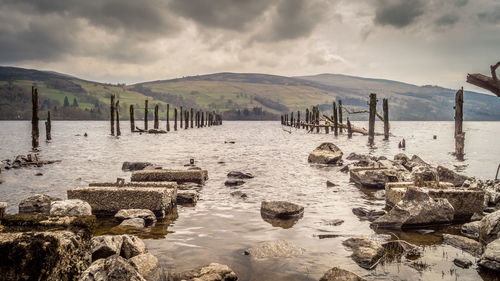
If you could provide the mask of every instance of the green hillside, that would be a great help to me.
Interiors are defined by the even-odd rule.
[[[174,107],[192,108],[223,113],[225,119],[247,119],[251,120],[278,119],[281,114],[299,110],[303,111],[307,107],[317,105],[326,112],[331,112],[331,102],[340,98],[347,109],[365,109],[369,93],[376,92],[380,98],[388,96],[390,104],[390,119],[395,120],[453,120],[454,90],[433,86],[417,86],[389,80],[371,79],[350,76],[329,74],[300,77],[289,77],[261,74],[221,73],[142,83],[131,85],[116,85],[93,82],[58,73],[10,67],[0,67],[0,119],[29,119],[31,115],[31,86],[37,87],[39,92],[42,118],[47,110],[51,110],[54,119],[107,119],[109,114],[109,96],[114,93],[120,102],[121,119],[128,119],[128,106],[132,104],[136,106],[136,118],[143,118],[144,99],[149,99],[150,115],[155,104],[159,105],[161,119],[166,119],[166,103],[171,104],[171,115]],[[472,92],[465,92],[464,116],[465,120],[500,120],[500,98]],[[366,119],[366,115],[352,115],[352,119]],[[67,97],[68,103],[63,102]]]

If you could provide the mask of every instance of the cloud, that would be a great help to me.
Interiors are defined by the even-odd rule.
[[[496,24],[500,23],[500,5],[498,5],[492,9],[488,10],[490,11],[480,12],[478,15],[479,19],[484,22]]]
[[[379,25],[389,25],[398,28],[403,28],[413,23],[416,19],[424,13],[424,9],[426,2],[422,0],[376,0],[376,6],[375,23]]]
[[[456,0],[455,3],[456,6],[458,7],[462,7],[468,4],[469,0]]]
[[[443,15],[436,20],[435,23],[440,26],[447,26],[455,24],[459,19],[459,16],[455,14],[447,14]]]

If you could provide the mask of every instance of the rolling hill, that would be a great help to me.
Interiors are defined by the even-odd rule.
[[[167,103],[174,107],[192,108],[223,113],[225,119],[247,119],[251,120],[278,119],[280,114],[299,110],[304,111],[306,107],[317,105],[324,111],[330,112],[332,101],[341,99],[345,107],[353,109],[365,109],[369,93],[376,92],[379,98],[385,97],[389,98],[390,108],[390,119],[395,120],[453,120],[454,93],[457,91],[436,86],[418,86],[390,80],[374,79],[334,74],[323,74],[311,76],[291,77],[251,73],[220,73],[141,83],[131,85],[98,83],[55,72],[33,70],[11,67],[0,67],[0,119],[29,119],[31,115],[30,108],[31,86],[37,86],[40,95],[41,115],[42,119],[45,111],[50,110],[54,119],[107,119],[109,112],[109,96],[114,93],[120,101],[121,118],[128,118],[128,106],[133,103],[136,107],[136,118],[142,118],[142,110],[145,98],[149,100],[150,107],[159,104],[160,116],[164,117]],[[464,120],[500,120],[500,98],[490,95],[466,91],[464,95]],[[352,116],[352,120],[367,119],[366,115],[361,114]]]

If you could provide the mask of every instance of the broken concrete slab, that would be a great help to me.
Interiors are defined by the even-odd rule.
[[[159,170],[149,170],[135,171],[132,173],[131,180],[133,182],[139,182],[150,181],[157,182],[168,181],[180,183],[188,182],[192,182],[202,184],[208,179],[208,170],[173,170],[161,169]]]

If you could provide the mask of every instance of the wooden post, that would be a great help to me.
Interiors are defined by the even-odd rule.
[[[343,117],[342,106],[342,102],[340,99],[338,102],[338,114],[339,112],[338,116],[339,120],[338,118],[339,123],[343,124]],[[340,129],[340,133],[344,132],[343,131],[343,127],[341,125]]]
[[[145,103],[145,107],[144,124],[144,130],[148,131],[148,101],[146,98]]]
[[[300,119],[300,111],[297,111],[297,122],[296,127],[300,129],[301,122]]]
[[[201,112],[201,125],[200,123],[201,127],[204,127],[204,112]]]
[[[370,94],[369,113],[369,144],[372,145],[374,144],[374,137],[375,123],[376,107],[377,99],[376,101],[376,96],[375,92]]]
[[[329,134],[329,127],[325,125],[325,134]]]
[[[463,88],[456,92],[455,103],[455,140],[455,153],[458,160],[464,160],[464,146],[465,134],[463,131]]]
[[[293,127],[294,125],[294,119],[293,112],[291,112],[290,115],[290,126]]]
[[[191,108],[190,111],[190,119],[191,123],[190,127],[193,128],[193,114],[194,116],[193,112],[193,108]]]
[[[51,140],[51,122],[50,109],[47,113],[47,121],[45,122],[46,134],[46,141]]]
[[[115,126],[114,122],[115,108],[114,109],[115,103],[115,95],[113,94],[111,94],[110,101],[110,113],[111,131],[111,135],[114,135],[114,126]]]
[[[167,121],[166,128],[167,132],[171,131],[170,130],[169,117],[169,104],[167,104],[167,110],[166,123]]]
[[[187,110],[186,109],[184,114],[185,120],[185,129],[188,129],[189,125],[189,111]]]
[[[119,99],[116,103],[115,109],[116,111],[116,130],[117,136],[120,136],[121,134],[119,120]]]
[[[156,104],[154,110],[154,129],[158,129],[159,127],[159,123],[158,114],[159,108],[158,104]]]
[[[316,129],[317,134],[318,133],[320,132],[319,121],[319,109],[317,106],[315,109],[316,117],[315,115],[316,127],[317,125]]]
[[[351,124],[349,118],[347,118],[347,125],[348,137],[349,139],[352,138],[352,129]]]
[[[389,99],[385,98],[383,100],[384,122],[384,140],[388,140],[389,138],[389,115],[388,100]]]
[[[283,119],[283,115],[281,115],[281,124],[282,126],[284,122]]]
[[[183,108],[181,105],[180,110],[180,117],[179,115],[180,119],[180,127],[182,130],[183,126],[183,116],[184,110],[183,112]]]
[[[333,115],[334,125],[334,135],[337,136],[338,136],[338,122],[337,124],[338,120],[337,111],[336,102],[333,102],[333,113],[334,117]]]
[[[196,113],[196,127],[199,128],[200,126],[199,127],[200,121],[200,113],[198,110]]]
[[[174,111],[174,130],[177,131],[177,114],[178,116],[177,112],[177,108],[175,108]]]
[[[130,122],[131,132],[134,132],[135,130],[135,126],[134,109],[134,105],[131,104],[129,107]]]
[[[309,124],[310,120],[309,117],[310,113],[309,115],[309,110],[310,109],[306,108],[306,124]],[[309,128],[309,125],[305,125],[306,130],[310,129]]]

